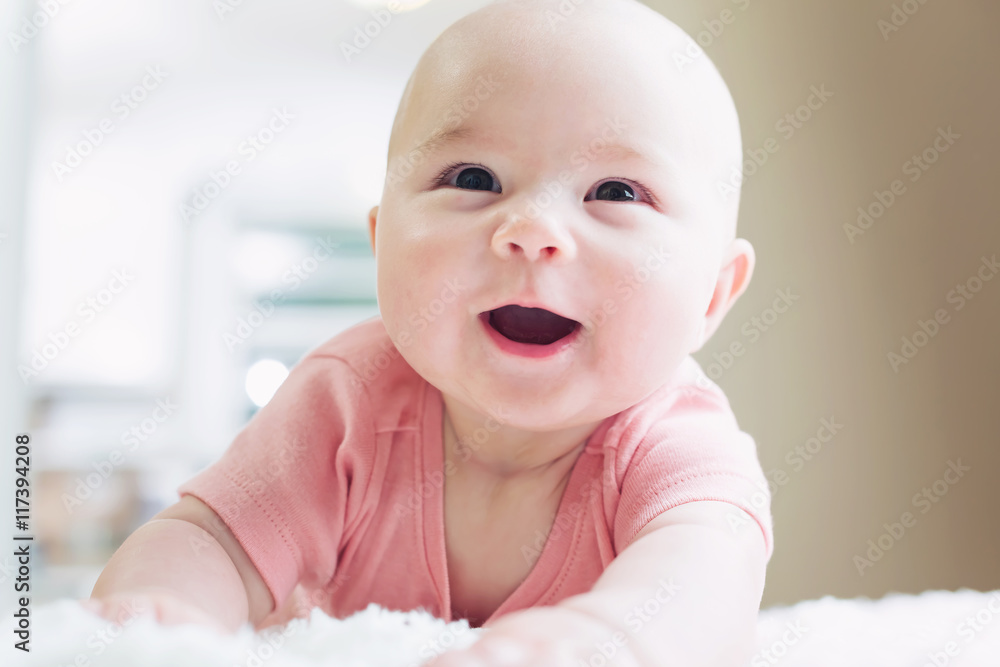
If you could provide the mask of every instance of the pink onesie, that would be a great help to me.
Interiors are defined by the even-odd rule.
[[[178,488],[204,501],[228,525],[253,562],[280,608],[293,591],[332,616],[343,618],[373,603],[397,610],[424,609],[447,621],[452,621],[443,513],[443,404],[441,393],[413,370],[393,346],[379,316],[348,329],[309,353],[293,370],[273,398],[237,436],[221,459]],[[752,437],[740,430],[721,390],[705,378],[695,359],[687,357],[674,377],[642,402],[602,421],[575,462],[551,531],[520,548],[533,569],[485,623],[519,609],[550,604],[589,590],[613,558],[624,549],[647,522],[669,508],[696,500],[720,500],[741,508],[753,517],[764,534],[768,561],[773,551],[770,497]]]

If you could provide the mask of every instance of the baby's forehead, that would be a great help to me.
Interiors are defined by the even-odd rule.
[[[406,87],[390,140],[389,162],[412,153],[414,147],[445,139],[448,132],[462,131],[509,152],[525,141],[534,143],[518,157],[541,155],[545,150],[568,156],[584,141],[589,142],[611,131],[618,143],[639,147],[644,154],[671,160],[682,171],[696,171],[706,178],[710,172],[721,178],[743,162],[738,114],[725,82],[706,55],[680,69],[673,57],[693,43],[686,33],[663,16],[633,0],[590,0],[569,16],[558,19],[560,2],[545,0],[517,0],[492,4],[452,25],[426,50]]]
[[[486,116],[482,108],[555,112],[557,125],[602,125],[589,116],[613,109],[616,97],[638,117],[656,114],[658,122],[677,122],[693,125],[700,119],[715,127],[737,118],[727,88],[707,56],[680,71],[672,56],[692,41],[678,26],[635,0],[590,0],[580,5],[544,0],[512,0],[492,4],[458,21],[438,37],[421,58],[405,90],[394,132],[406,126],[405,120],[419,120],[423,136],[410,136],[409,143],[419,142],[443,124],[453,124],[472,115]],[[577,8],[568,14],[560,9],[564,4]]]
[[[417,81],[404,111],[408,146],[436,147],[445,143],[464,143],[530,156],[532,148],[556,150],[567,156],[591,141],[618,147],[622,153],[668,151],[676,161],[684,154],[703,157],[709,144],[727,133],[719,125],[727,121],[727,100],[698,98],[701,93],[672,73],[652,74],[652,68],[642,66],[643,58],[606,58],[596,65],[590,55],[578,60],[569,57],[542,67],[523,59],[497,58],[480,63],[471,58]]]
[[[478,74],[509,72],[528,74],[542,80],[551,80],[554,76],[575,73],[588,78],[613,73],[627,80],[633,73],[661,79],[680,72],[670,56],[679,48],[684,49],[691,40],[680,28],[662,16],[633,0],[591,0],[565,25],[546,18],[556,3],[544,0],[496,3],[470,15],[449,27],[427,50],[418,64],[417,71],[426,70],[425,85],[432,88],[448,88],[463,80],[469,82]],[[627,12],[606,13],[607,4],[621,5],[634,9]],[[692,76],[678,77],[674,83],[696,79],[698,72],[694,71]],[[530,82],[530,78],[517,79],[521,85]]]

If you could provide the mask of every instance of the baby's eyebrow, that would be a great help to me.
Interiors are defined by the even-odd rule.
[[[467,138],[474,133],[473,129],[465,125],[461,125],[451,128],[438,128],[425,140],[411,152],[419,155],[433,153],[449,142]]]
[[[596,153],[610,159],[622,160],[637,159],[653,164],[660,164],[661,160],[657,160],[638,149],[626,144],[607,143],[602,147]]]
[[[597,141],[592,141],[590,147],[592,152],[586,152],[596,161],[607,160],[614,161],[639,160],[655,166],[667,169],[672,173],[676,173],[676,164],[665,156],[657,157],[631,145],[624,143],[614,143],[601,141],[599,147],[594,145]],[[449,128],[438,127],[432,134],[411,152],[414,154],[421,155],[428,155],[438,150],[448,143],[467,139],[476,134],[476,129],[465,124]]]

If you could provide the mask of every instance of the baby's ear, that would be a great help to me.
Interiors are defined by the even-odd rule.
[[[368,215],[369,230],[371,246],[373,251],[373,256],[375,253],[375,230],[378,210],[379,208],[376,204],[370,211]]]
[[[712,299],[704,317],[702,331],[697,341],[697,346],[692,352],[699,350],[713,335],[732,306],[745,290],[749,284],[755,264],[755,253],[752,245],[746,239],[736,238],[730,244],[724,256]]]

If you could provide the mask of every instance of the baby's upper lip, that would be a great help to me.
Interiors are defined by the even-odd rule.
[[[527,297],[522,297],[503,301],[484,311],[484,313],[506,306],[514,305],[526,308],[537,308],[546,310],[566,319],[576,321],[580,321],[566,313],[570,312],[561,308],[551,306],[538,299]]]

